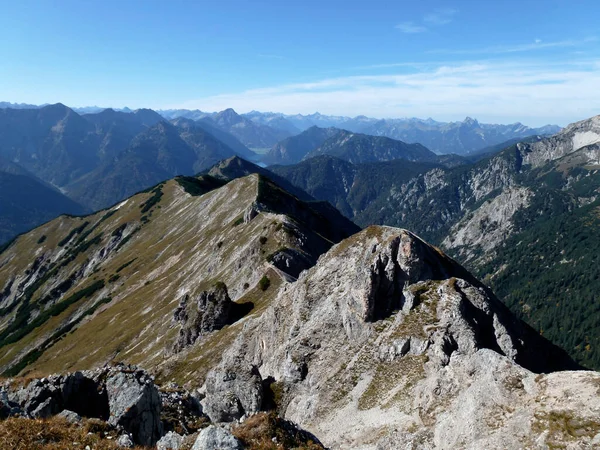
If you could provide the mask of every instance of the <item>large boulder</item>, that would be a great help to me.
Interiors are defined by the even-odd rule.
[[[209,373],[206,380],[206,387],[205,412],[213,422],[230,422],[238,419],[245,415],[260,411],[263,399],[263,390],[262,379],[257,367],[252,365],[238,364],[234,363],[227,367],[220,368]]]
[[[132,434],[134,441],[138,444],[148,446],[156,444],[162,434],[162,424],[160,419],[161,409],[161,402],[159,393],[151,378],[143,370],[134,370],[128,371],[123,369],[109,374],[106,383],[110,414],[108,422],[114,426],[120,426]]]
[[[109,369],[104,368],[93,371],[77,372],[61,375],[53,375],[46,378],[34,379],[28,384],[16,390],[8,390],[7,397],[12,403],[20,406],[26,416],[34,418],[43,418],[57,414],[65,409],[70,410],[81,416],[98,418],[104,420],[108,419],[108,401],[103,381]]]
[[[175,432],[170,431],[157,442],[156,449],[159,450],[179,450],[182,446],[184,442],[184,437]]]
[[[28,385],[24,386],[19,389],[8,394],[8,397],[11,402],[19,405],[22,409],[25,415],[34,418],[44,418],[54,414],[59,413],[62,409],[62,396],[57,382],[59,377],[52,377],[32,380]]]
[[[240,441],[233,436],[230,432],[222,428],[211,425],[202,431],[193,445],[192,450],[241,450],[244,448]]]

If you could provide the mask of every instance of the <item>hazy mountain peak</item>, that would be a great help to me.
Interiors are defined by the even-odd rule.
[[[479,126],[479,122],[475,119],[472,118],[468,116],[464,119],[463,124],[465,125],[475,127]]]

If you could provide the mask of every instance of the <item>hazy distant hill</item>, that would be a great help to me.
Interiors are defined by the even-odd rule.
[[[62,214],[82,214],[89,211],[88,210],[45,184],[26,173],[14,173],[17,171],[5,171],[3,165],[0,169],[0,246],[4,243],[18,234],[29,230]]]
[[[293,164],[302,160],[308,153],[321,145],[329,138],[342,131],[336,128],[321,128],[314,126],[298,134],[287,138],[279,142],[272,147],[267,154],[265,154],[261,160],[267,164]]]
[[[359,163],[383,161],[389,161],[397,159],[405,159],[411,161],[431,161],[435,159],[436,155],[420,144],[408,144],[404,142],[385,137],[367,135],[360,133],[355,133],[344,130],[341,130],[327,139],[320,145],[306,154],[303,159],[305,160],[316,156],[325,155],[333,156],[354,163]]]
[[[275,129],[284,131],[292,135],[298,134],[302,131],[298,128],[288,119],[282,113],[261,113],[253,110],[252,112],[241,115],[259,124],[266,125]]]
[[[193,122],[193,126],[184,122],[181,127],[166,123],[163,117],[154,111],[147,109],[126,112],[107,109],[97,113],[80,115],[62,104],[56,104],[34,109],[0,109],[0,158],[16,163],[44,182],[60,188],[75,200],[93,209],[105,207],[138,191],[165,179],[180,174],[190,175],[209,167],[221,160],[237,154],[249,158],[256,156],[234,137],[214,124]]]
[[[193,175],[234,154],[233,150],[199,127],[179,128],[163,120],[136,136],[125,149],[112,159],[107,161],[91,172],[68,186],[67,191],[73,198],[95,209],[106,207],[154,184],[177,175]]]
[[[233,109],[229,108],[210,117],[204,117],[201,121],[217,127],[233,135],[249,148],[269,148],[277,142],[291,135],[291,133],[287,131],[275,128],[255,122],[236,113]]]
[[[171,123],[183,129],[192,128],[200,128],[213,136],[229,147],[238,155],[247,159],[255,159],[257,155],[238,140],[236,137],[212,124],[207,121],[187,119],[181,117],[176,119],[171,120]]]

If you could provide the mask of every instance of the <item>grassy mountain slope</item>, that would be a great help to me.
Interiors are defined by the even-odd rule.
[[[249,314],[258,313],[270,299],[279,283],[298,273],[293,271],[311,264],[334,243],[357,230],[356,226],[333,211],[323,212],[318,203],[313,205],[302,202],[259,175],[252,175],[226,183],[208,176],[181,178],[162,183],[111,208],[86,217],[60,217],[20,237],[0,255],[0,366],[5,373],[40,371],[45,373],[91,367],[115,360],[122,360],[151,368],[164,377],[183,381],[198,377],[209,367],[205,363],[218,357],[219,348],[234,337],[241,324],[234,323],[210,335],[203,343],[174,354],[171,349],[181,327],[171,320],[178,305],[186,295],[193,298],[213,286],[224,283],[231,298],[242,304]],[[270,287],[258,282],[265,277],[269,279]]]

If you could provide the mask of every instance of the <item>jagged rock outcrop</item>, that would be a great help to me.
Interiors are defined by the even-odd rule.
[[[252,304],[239,304],[232,301],[228,295],[227,288],[224,283],[218,283],[208,291],[201,292],[194,300],[190,300],[189,295],[184,295],[174,313],[173,319],[182,325],[177,338],[173,345],[173,351],[176,353],[194,344],[202,335],[222,328],[237,321],[252,309]]]
[[[162,424],[160,420],[161,403],[159,393],[151,378],[141,370],[121,371],[109,375],[106,381],[106,387],[110,411],[109,424],[116,426],[121,426],[132,433],[135,442],[142,445],[154,445],[160,438],[162,434]]]
[[[233,363],[228,366],[212,371],[206,379],[206,398],[204,404],[204,410],[213,422],[230,422],[246,415],[258,412],[261,408],[263,400],[263,388],[261,375],[256,366],[249,366],[242,363]]]
[[[106,420],[109,414],[108,399],[102,378],[106,375],[107,370],[76,372],[63,375],[53,375],[40,379],[35,379],[19,389],[8,391],[8,398],[22,409],[25,415],[34,418],[42,418],[57,414],[64,410],[68,410],[85,417],[94,417]]]
[[[522,152],[524,164],[530,164],[534,167],[540,166],[547,162],[556,160],[585,147],[600,143],[600,116],[595,116],[591,118],[571,124],[552,137],[530,144],[518,144],[518,148]],[[598,157],[597,152],[592,160],[597,160]]]
[[[31,418],[45,418],[55,415],[59,415],[72,422],[80,422],[82,417],[101,419],[116,429],[128,432],[135,443],[143,445],[154,445],[162,434],[161,409],[161,398],[152,378],[144,371],[131,366],[117,365],[92,370],[56,375],[30,381],[26,386],[14,387],[7,383],[2,388],[0,400],[4,406],[3,410],[5,417],[19,415]],[[199,408],[196,414],[201,415]]]
[[[277,402],[278,410],[286,417],[319,437],[325,445],[337,448],[543,448],[548,445],[591,445],[600,429],[600,402],[592,396],[600,382],[600,375],[592,372],[547,372],[578,368],[568,356],[514,317],[494,295],[453,260],[408,231],[384,227],[371,227],[332,248],[313,268],[302,274],[297,282],[282,289],[278,297],[260,318],[247,321],[242,334],[225,354],[220,365],[209,374],[206,385],[206,403],[220,403],[227,398],[226,389],[214,389],[214,383],[227,369],[230,373],[255,364]],[[579,430],[575,438],[562,422],[563,416]],[[578,393],[563,399],[565,390]]]

